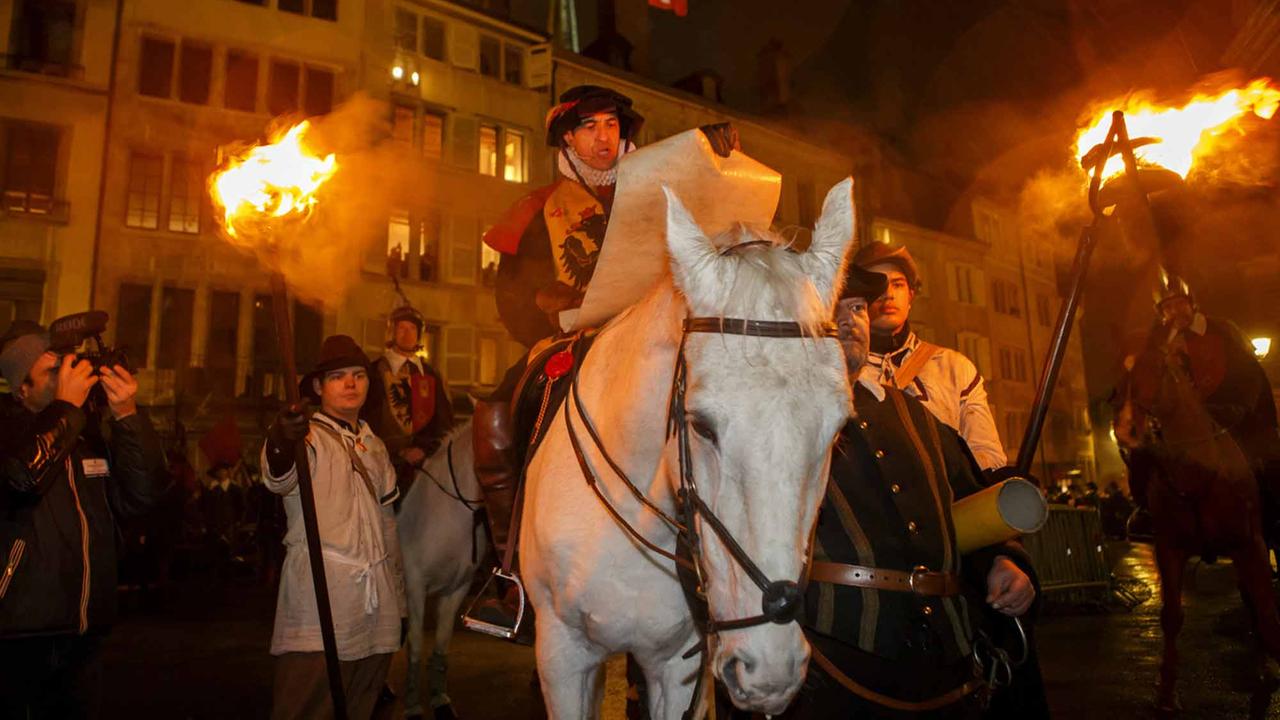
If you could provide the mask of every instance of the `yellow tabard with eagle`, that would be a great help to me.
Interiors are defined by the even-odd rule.
[[[549,235],[551,254],[556,267],[556,280],[584,292],[595,269],[605,234],[607,219],[602,204],[580,183],[566,180],[560,183],[545,203],[543,213]]]

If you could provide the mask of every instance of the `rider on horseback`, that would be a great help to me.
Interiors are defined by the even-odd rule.
[[[1154,298],[1161,328],[1155,339],[1163,341],[1175,358],[1185,367],[1206,410],[1218,426],[1231,435],[1247,458],[1263,491],[1265,523],[1269,537],[1274,535],[1273,527],[1276,522],[1277,488],[1280,484],[1280,435],[1277,430],[1277,414],[1270,383],[1260,363],[1236,327],[1227,321],[1208,317],[1202,313],[1189,286],[1182,277],[1164,272]],[[1131,470],[1130,489],[1134,500],[1142,509],[1147,507],[1148,473]]]
[[[596,266],[614,202],[619,157],[635,149],[635,139],[645,119],[632,108],[632,99],[607,88],[585,85],[566,90],[546,117],[547,145],[558,149],[559,179],[519,200],[482,238],[485,243],[502,254],[496,278],[496,299],[500,317],[512,336],[535,353],[572,324],[568,312],[580,307]],[[516,503],[524,448],[518,446],[513,397],[529,362],[528,356],[509,369],[491,396],[477,401],[473,423],[476,475],[482,489],[492,538],[499,557],[505,554]],[[726,123],[702,128],[714,151],[726,157],[737,144],[735,131]],[[512,629],[516,624],[516,608],[487,603],[477,610],[487,624]]]

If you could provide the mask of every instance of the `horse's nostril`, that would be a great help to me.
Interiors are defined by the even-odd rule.
[[[745,696],[740,684],[737,671],[739,660],[735,657],[727,660],[722,667],[721,674],[721,679],[725,686],[733,696],[740,698]]]

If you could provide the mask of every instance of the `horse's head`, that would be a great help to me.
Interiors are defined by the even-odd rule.
[[[714,240],[706,237],[673,194],[668,192],[668,239],[674,282],[685,297],[690,316],[795,323],[809,332],[804,337],[767,337],[707,332],[687,334],[684,343],[688,466],[699,497],[764,576],[780,587],[800,579],[827,478],[830,446],[850,413],[850,390],[839,342],[821,333],[830,320],[843,259],[855,233],[851,178],[829,193],[809,250],[798,254],[772,233],[738,226]],[[775,714],[785,709],[803,680],[809,650],[799,626],[789,615],[748,627],[719,631],[713,644],[712,667],[740,708]],[[714,623],[762,615],[764,592],[704,515],[697,522],[703,584]],[[670,443],[666,465],[672,484],[680,486],[677,440]],[[798,587],[788,586],[786,596],[771,600],[799,605]]]

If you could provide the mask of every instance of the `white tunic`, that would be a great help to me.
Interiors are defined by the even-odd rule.
[[[403,571],[392,503],[398,496],[394,472],[384,445],[361,420],[357,434],[319,412],[315,414],[307,440],[321,542],[339,657],[346,662],[378,654],[396,652],[400,646],[400,619],[407,616]],[[319,652],[323,649],[295,467],[279,479],[271,474],[264,445],[261,459],[264,482],[271,491],[283,495],[288,524],[284,542],[287,548],[280,583],[271,652],[274,656],[289,652]],[[349,449],[354,449],[368,473],[376,498],[356,470]]]
[[[974,364],[959,352],[946,348],[939,348],[904,391],[920,400],[934,416],[958,432],[963,438],[982,469],[1005,467],[1008,463],[989,405],[983,381]],[[894,375],[920,346],[920,340],[912,331],[901,348],[888,354],[871,353],[859,374],[879,384],[894,385]]]

